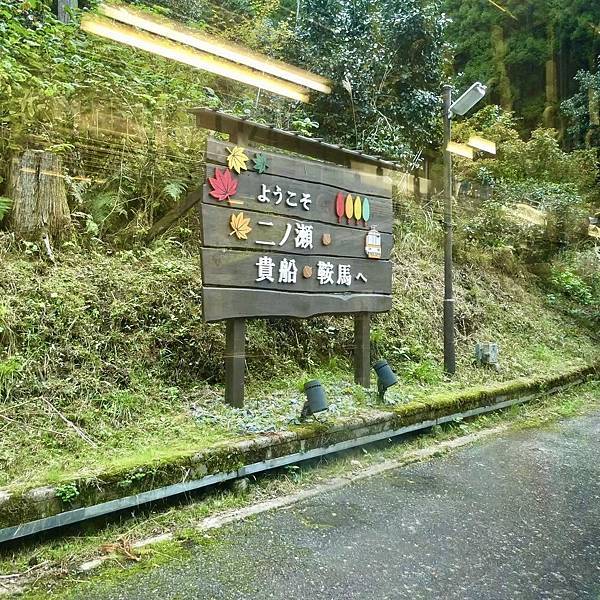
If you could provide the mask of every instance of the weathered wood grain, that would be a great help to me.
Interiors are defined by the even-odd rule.
[[[359,384],[366,388],[370,388],[370,317],[369,313],[362,312],[356,314],[354,320],[354,377],[355,383]]]
[[[248,210],[243,207],[233,208],[208,204],[203,204],[202,209],[202,241],[204,247],[228,248],[274,252],[283,252],[287,254],[311,255],[317,253],[340,257],[366,258],[365,249],[366,236],[368,231],[311,221],[271,215]],[[295,248],[297,224],[312,225],[313,248]],[[240,239],[234,234],[230,225],[232,217],[243,213],[245,219],[250,219],[251,232],[247,234],[248,239]],[[393,243],[393,236],[388,233],[382,233],[382,259],[389,259]],[[331,242],[328,246],[323,243],[323,236],[330,236]],[[290,231],[288,238],[282,246],[279,245],[288,230]],[[275,246],[260,244],[256,242],[273,242]]]
[[[336,196],[341,189],[320,184],[316,184],[275,176],[244,171],[239,175],[235,174],[238,184],[237,191],[230,201],[217,201],[210,194],[210,186],[206,184],[202,202],[213,205],[223,205],[301,219],[307,219],[365,230],[375,226],[381,232],[391,233],[393,220],[392,200],[375,196],[369,197],[370,209],[370,217],[365,227],[362,221],[358,225],[354,219],[347,220],[344,216],[339,223],[335,210]],[[271,202],[262,202],[257,199],[262,192],[262,183],[270,191]],[[303,193],[310,194],[311,202],[308,211],[304,209],[299,201]],[[282,190],[283,198],[277,205],[273,193],[277,185]],[[219,165],[209,164],[207,168],[207,177],[213,177],[216,168],[222,169]],[[286,204],[287,191],[297,194],[292,200],[297,206],[293,207]]]
[[[252,160],[256,154],[262,154],[267,157],[269,166],[266,173],[293,179],[338,187],[350,193],[371,196],[378,196],[390,198],[392,194],[392,182],[390,178],[356,171],[316,161],[303,160],[298,158],[246,147],[245,152],[250,158],[249,169],[253,169]],[[207,142],[206,161],[226,166],[228,153],[227,148],[232,148],[235,144],[222,142],[209,138]]]
[[[288,256],[270,252],[261,253],[224,249],[202,248],[202,274],[203,284],[207,286],[240,287],[260,289],[317,293],[371,293],[390,294],[392,278],[390,261],[349,258],[335,258],[320,255],[302,256]],[[280,282],[280,262],[293,258],[297,271],[296,283]],[[273,282],[267,280],[257,281],[258,275],[257,263],[263,256],[274,262]],[[320,284],[317,278],[318,265],[320,261],[333,265],[333,283]],[[351,285],[337,284],[339,265],[349,265],[352,277]],[[310,267],[313,273],[308,279],[303,276],[303,267]],[[367,281],[357,280],[356,276],[361,272]]]
[[[244,318],[227,319],[226,330],[225,378],[225,399],[228,404],[240,408],[244,406],[245,353],[245,338],[246,326]]]
[[[180,202],[169,211],[158,221],[151,228],[146,237],[146,241],[149,242],[166,232],[173,224],[190,210],[194,206],[199,203],[202,198],[202,194],[201,190],[193,190],[186,195]]]
[[[346,314],[360,312],[382,312],[389,311],[393,305],[391,295],[369,294],[313,294],[258,290],[239,288],[203,287],[203,313],[205,322],[212,322],[232,318],[291,317],[304,318],[325,314]]]

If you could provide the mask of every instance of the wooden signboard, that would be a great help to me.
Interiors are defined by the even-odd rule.
[[[386,311],[391,308],[392,273],[390,255],[393,245],[392,224],[391,179],[324,163],[300,159],[208,139],[206,156],[206,178],[201,201],[202,242],[203,315],[207,322],[228,320],[228,354],[243,355],[243,319],[257,317],[306,317],[322,314],[357,314],[356,334],[363,347],[361,365],[355,365],[356,380],[368,387],[370,365],[368,353],[369,313]],[[243,370],[240,390],[240,373],[236,383],[228,376],[228,401],[240,405],[243,400]]]

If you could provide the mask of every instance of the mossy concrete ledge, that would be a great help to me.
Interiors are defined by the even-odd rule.
[[[520,379],[479,388],[439,395],[389,408],[366,410],[355,416],[341,418],[329,423],[316,422],[299,426],[290,431],[260,435],[246,439],[221,443],[197,453],[190,452],[165,461],[158,461],[119,471],[102,473],[92,479],[76,479],[54,487],[41,487],[20,491],[0,490],[0,543],[120,510],[129,509],[151,501],[199,489],[224,481],[357,446],[450,421],[503,408],[512,404],[520,403],[582,383],[589,379],[600,377],[600,362],[544,378]]]

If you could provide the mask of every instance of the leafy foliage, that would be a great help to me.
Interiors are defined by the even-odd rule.
[[[595,329],[600,325],[600,253],[591,249],[585,252],[576,252],[569,250],[562,253],[553,261],[546,281],[549,293],[547,298],[553,305]]]
[[[11,199],[6,197],[0,196],[0,221],[4,220],[3,219],[9,211],[12,205],[12,201]]]
[[[444,6],[451,18],[449,37],[454,48],[456,83],[462,90],[478,79],[490,86],[489,102],[500,104],[505,110],[514,110],[522,120],[519,125],[530,131],[543,121],[558,127],[558,101],[567,97],[574,91],[572,78],[579,69],[590,69],[600,51],[600,38],[597,27],[600,22],[600,4],[583,0],[575,0],[567,4],[553,0],[506,0],[500,3],[488,0],[444,0]]]
[[[569,297],[584,305],[590,305],[593,301],[593,295],[591,287],[579,276],[569,270],[560,271],[556,270],[552,273],[551,282],[556,288]]]
[[[79,495],[80,493],[76,485],[72,483],[67,483],[59,486],[55,489],[55,493],[58,498],[65,504],[69,504],[75,500]]]
[[[137,227],[147,227],[180,197],[181,187],[189,185],[190,179],[201,177],[201,160],[189,158],[198,154],[203,141],[187,112],[192,105],[212,102],[205,89],[212,77],[169,61],[88,35],[80,31],[76,17],[69,26],[57,21],[45,3],[0,0],[0,128],[0,184],[10,156],[29,146],[61,152],[68,169],[73,209],[92,216],[100,235],[116,232],[134,222]],[[174,181],[180,182],[180,190],[167,184]]]
[[[560,146],[557,132],[551,129],[537,128],[526,141],[518,132],[518,123],[514,113],[504,111],[494,105],[485,107],[469,119],[458,123],[453,130],[453,136],[462,141],[466,141],[470,135],[479,134],[496,142],[498,149],[496,158],[484,155],[474,162],[462,160],[456,161],[459,175],[480,180],[487,183],[501,180],[514,182],[523,181],[536,181],[542,184],[548,183],[574,186],[579,193],[584,194],[594,192],[597,170],[594,153],[587,150],[580,150],[573,152],[565,152]]]
[[[579,150],[568,153],[560,148],[557,131],[549,129],[535,129],[528,140],[521,139],[513,113],[503,111],[495,106],[487,106],[472,117],[456,125],[453,133],[461,141],[478,132],[497,143],[497,157],[479,157],[477,161],[455,160],[455,167],[459,179],[479,183],[491,192],[486,201],[462,206],[465,218],[458,230],[458,239],[468,244],[494,248],[509,247],[534,261],[547,260],[562,244],[583,242],[587,237],[586,220],[599,193],[595,184],[598,171],[593,151]],[[535,208],[546,221],[545,225],[536,224],[519,217],[513,207],[524,204]]]
[[[436,0],[375,0],[308,0],[302,4],[294,43],[289,45],[288,56],[294,62],[332,79],[334,86],[332,95],[317,95],[306,111],[320,124],[320,133],[342,143],[378,154],[408,161],[412,151],[432,142],[436,138],[439,95],[445,48],[443,37],[446,21]]]
[[[570,123],[568,130],[570,144],[575,147],[595,148],[598,156],[600,157],[600,55],[596,66],[596,71],[580,70],[574,78],[577,85],[577,91],[567,100],[562,105],[562,109]]]

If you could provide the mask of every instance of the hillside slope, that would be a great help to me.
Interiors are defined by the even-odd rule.
[[[154,248],[115,252],[104,249],[63,249],[55,266],[25,254],[6,238],[1,243],[0,300],[0,488],[63,481],[77,473],[92,476],[103,468],[126,465],[192,448],[197,449],[224,438],[287,427],[297,421],[302,397],[300,390],[304,379],[317,377],[325,381],[334,414],[350,414],[377,399],[352,383],[352,319],[323,317],[306,320],[253,321],[248,328],[248,403],[243,411],[222,404],[224,326],[202,324],[200,262],[194,234],[181,230],[190,240],[162,240]],[[522,376],[538,375],[600,358],[600,346],[592,334],[567,315],[555,309],[532,276],[507,249],[490,252],[459,247],[456,273],[458,372],[450,381],[442,373],[441,315],[443,284],[440,226],[431,215],[415,205],[398,210],[394,256],[394,310],[374,318],[372,337],[374,357],[385,357],[402,378],[389,395],[389,402],[401,402],[433,393]],[[501,348],[501,372],[475,367],[472,358],[475,341],[496,340]]]

